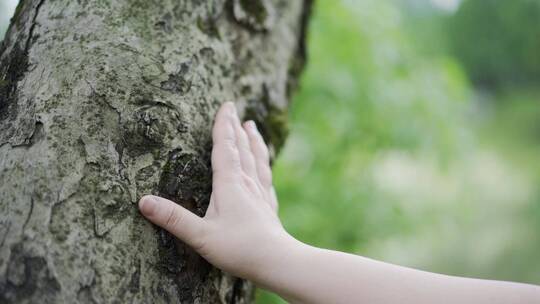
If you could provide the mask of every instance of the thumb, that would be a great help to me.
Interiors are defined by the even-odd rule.
[[[165,229],[195,249],[199,249],[204,229],[205,223],[203,219],[181,206],[169,200],[156,196],[148,195],[141,198],[139,202],[139,208],[142,214],[149,220],[155,224]]]

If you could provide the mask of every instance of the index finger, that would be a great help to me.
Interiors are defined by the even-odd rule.
[[[236,114],[233,102],[227,102],[221,106],[221,107],[216,115],[212,133],[213,138],[212,161],[212,166],[214,178],[224,177],[229,178],[240,177],[241,169],[240,155],[238,150],[236,137],[233,122]]]

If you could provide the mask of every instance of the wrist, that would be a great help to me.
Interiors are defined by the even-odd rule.
[[[307,253],[309,246],[299,241],[286,232],[283,232],[270,237],[261,248],[261,258],[256,268],[248,279],[255,283],[258,286],[272,291],[281,294],[286,291],[287,278],[293,269],[297,268],[298,264],[302,262]]]

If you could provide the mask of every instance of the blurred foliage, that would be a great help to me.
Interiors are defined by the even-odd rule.
[[[528,19],[527,32],[516,36],[511,32],[500,32],[497,39],[514,42],[518,47],[508,54],[490,53],[490,48],[475,42],[474,33],[483,19],[461,21],[464,7],[455,14],[439,10],[426,0],[342,0],[317,2],[310,30],[309,50],[310,58],[301,89],[291,106],[291,135],[274,168],[274,176],[280,202],[280,215],[287,229],[300,240],[318,246],[356,253],[387,261],[449,274],[540,283],[540,263],[534,257],[540,255],[540,191],[537,186],[540,182],[540,107],[537,102],[540,91],[527,88],[499,91],[477,90],[469,81],[484,82],[477,74],[498,85],[515,83],[534,84],[534,56],[516,58],[520,46],[530,43],[539,27],[540,19]],[[454,52],[458,28],[462,30],[464,44],[480,58],[468,62]],[[497,55],[507,62],[501,65],[510,69],[502,75],[500,70],[487,69],[475,74],[474,69],[482,70],[487,59]],[[284,303],[276,295],[260,291],[257,303]],[[512,1],[498,1],[503,8],[516,7]]]
[[[18,0],[0,0],[0,40],[3,39],[5,33],[8,27],[9,23],[9,21],[18,2]]]
[[[293,231],[298,233],[305,240],[321,246],[338,247],[347,250],[356,250],[371,228],[363,225],[368,221],[372,192],[370,183],[369,168],[378,156],[378,152],[398,150],[408,152],[423,152],[444,161],[459,151],[458,143],[463,141],[462,114],[468,95],[467,82],[459,67],[450,57],[428,59],[417,56],[403,33],[399,9],[384,1],[363,1],[345,3],[319,1],[311,27],[310,62],[303,83],[303,89],[292,104],[291,115],[293,132],[286,151],[276,166],[276,183],[284,199],[295,204],[283,204],[283,217]],[[388,213],[399,216],[399,212],[391,208]]]
[[[536,0],[466,0],[455,15],[449,21],[449,31],[451,43],[456,55],[462,62],[474,83],[491,86],[499,86],[506,83],[540,82],[540,1]]]

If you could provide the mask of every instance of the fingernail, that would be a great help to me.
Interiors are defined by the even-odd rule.
[[[248,120],[250,121],[247,121],[248,128],[249,128],[253,131],[257,131],[257,127],[254,121],[252,120]]]
[[[139,204],[139,208],[144,215],[147,216],[151,216],[154,212],[156,208],[157,204],[157,201],[151,196],[144,196],[141,200]]]

